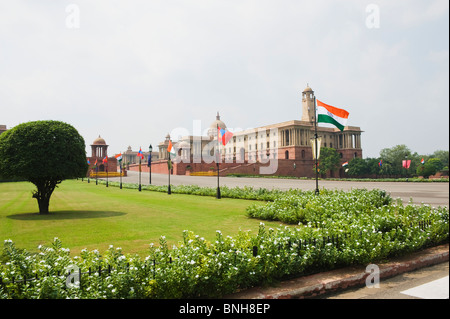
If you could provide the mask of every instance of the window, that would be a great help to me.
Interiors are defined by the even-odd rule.
[[[287,149],[285,152],[285,159],[289,159],[289,152]]]
[[[305,158],[305,150],[302,150],[301,154],[302,158]]]

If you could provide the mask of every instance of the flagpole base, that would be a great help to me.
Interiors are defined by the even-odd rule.
[[[221,199],[221,196],[220,187],[218,187],[217,190],[216,198],[219,199]]]
[[[168,189],[168,193],[170,196],[171,192],[171,188],[169,184]]]
[[[138,189],[140,193],[141,190],[141,184],[139,184],[139,188]]]

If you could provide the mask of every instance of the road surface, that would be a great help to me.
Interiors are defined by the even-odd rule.
[[[342,292],[322,296],[316,299],[449,299],[449,261],[402,274],[388,279],[381,279],[378,288],[374,287],[370,288],[366,287],[348,289]]]
[[[449,206],[449,183],[441,182],[369,182],[347,181],[339,181],[319,180],[319,189],[338,189],[349,190],[353,188],[378,189],[382,189],[388,192],[394,198],[401,198],[406,205],[412,198],[413,203],[418,204],[424,203],[434,206]],[[251,186],[255,188],[278,189],[287,190],[292,188],[296,188],[306,190],[314,190],[316,186],[315,180],[282,179],[270,178],[230,177],[220,177],[220,186],[225,185],[229,187],[238,187]],[[170,179],[171,185],[196,185],[204,187],[217,187],[217,177],[211,176],[195,176],[171,175]],[[152,184],[157,185],[168,185],[168,174],[156,174],[152,173]],[[138,183],[139,179],[139,173],[134,171],[128,171],[128,176],[121,179],[125,183]],[[149,185],[149,176],[148,172],[141,172],[141,185]],[[114,178],[109,178],[110,181],[118,181],[119,177]]]

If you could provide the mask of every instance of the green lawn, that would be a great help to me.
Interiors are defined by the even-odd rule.
[[[132,189],[122,189],[73,180],[69,180],[60,184],[51,197],[49,215],[39,215],[37,203],[30,195],[35,186],[27,182],[13,183],[0,183],[0,240],[11,239],[18,248],[24,248],[34,252],[39,244],[50,244],[55,236],[60,238],[65,248],[70,248],[73,255],[78,254],[83,247],[89,250],[98,249],[102,254],[110,245],[123,248],[123,253],[135,253],[146,256],[149,243],[158,244],[160,236],[164,235],[169,243],[175,244],[182,239],[182,230],[190,230],[208,240],[214,240],[216,230],[221,230],[223,234],[233,236],[241,230],[257,231],[260,221],[248,218],[245,213],[246,207],[253,203],[252,201],[223,198],[219,200],[213,197],[173,194],[145,191],[140,192]],[[280,222],[264,222],[269,227],[278,227]]]

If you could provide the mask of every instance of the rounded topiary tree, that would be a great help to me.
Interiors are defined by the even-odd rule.
[[[56,186],[64,180],[85,176],[88,168],[86,157],[85,143],[83,138],[74,127],[66,123],[58,121],[34,121],[18,125],[0,135],[0,176],[11,179],[28,180],[36,186],[37,190],[33,192],[33,198],[37,199],[40,214],[45,214],[49,213],[49,204],[50,198]]]

